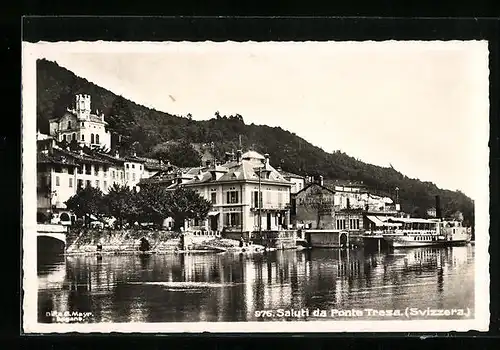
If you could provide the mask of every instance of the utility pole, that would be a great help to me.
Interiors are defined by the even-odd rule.
[[[259,239],[262,239],[262,223],[261,204],[262,199],[261,196],[261,171],[262,167],[260,165],[259,167],[259,175],[258,194],[258,203],[259,229]]]

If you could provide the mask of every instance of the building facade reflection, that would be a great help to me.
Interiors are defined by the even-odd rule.
[[[39,271],[39,322],[51,322],[43,316],[48,310],[92,312],[91,322],[218,322],[270,320],[256,317],[254,312],[264,310],[288,309],[371,308],[392,309],[410,306],[455,307],[466,305],[473,308],[474,294],[474,247],[452,247],[446,248],[424,248],[387,252],[365,252],[361,250],[338,250],[282,251],[252,255],[230,254],[182,254],[139,256],[72,256]]]

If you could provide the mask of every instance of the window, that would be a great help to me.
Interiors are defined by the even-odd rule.
[[[84,127],[84,122],[83,123],[82,121],[81,126]],[[82,139],[83,139],[83,138],[82,137]]]
[[[83,174],[83,165],[82,165],[78,167],[78,174]]]
[[[135,164],[130,165],[132,166],[132,169],[135,169]]]
[[[259,203],[258,205],[259,200],[259,196],[258,191],[253,191],[252,198],[252,207],[256,208],[259,207]],[[261,191],[260,205],[262,208],[262,193]]]
[[[120,171],[121,179],[123,180],[124,179],[124,175],[123,171]]]
[[[76,133],[72,133],[72,139],[71,137],[72,141],[76,141]]]
[[[97,144],[101,143],[99,141],[99,134],[96,134],[96,144]]]
[[[96,188],[99,188],[100,184],[99,180],[96,180],[95,182]]]
[[[129,164],[126,164],[126,169],[129,169]]]
[[[126,178],[127,182],[129,179],[129,175],[130,174],[126,173]]]
[[[94,135],[92,132],[91,137],[91,144],[94,144],[95,139],[94,141]]]
[[[359,229],[359,219],[349,219],[349,224],[350,229],[357,230],[355,229]]]
[[[60,181],[59,176],[56,176],[56,186],[60,186]]]
[[[86,175],[90,175],[92,174],[91,172],[92,168],[91,170],[91,165],[86,165],[85,169],[85,173]]]
[[[68,121],[67,126],[68,131],[70,128],[71,130],[71,121]]]
[[[211,203],[213,204],[217,204],[217,196],[216,192],[211,192]]]
[[[237,227],[241,225],[241,214],[237,212],[233,212],[235,213],[229,213],[225,214],[224,221],[225,219],[224,225],[230,227]]]
[[[83,180],[79,179],[78,182],[78,188],[82,188],[83,186]]]
[[[85,140],[84,135],[83,133],[81,136],[81,141],[84,141]],[[82,122],[82,124],[83,124],[83,123]]]
[[[94,168],[94,176],[98,176],[98,173],[99,167],[97,166],[92,167]]]
[[[104,181],[103,184],[104,190],[107,190],[107,181]]]
[[[91,182],[92,181],[88,180],[86,182],[86,187],[91,187]]]
[[[238,191],[228,191],[227,194],[227,203],[230,204],[238,203]]]
[[[135,181],[136,180],[136,176],[135,175],[137,174],[133,173],[132,174],[132,181]]]
[[[139,165],[139,170],[142,170],[142,165]]]
[[[115,179],[115,172],[113,169],[111,173],[112,173],[112,179]]]
[[[67,142],[66,135],[63,135],[63,141],[66,142]]]
[[[71,178],[69,178],[69,187],[72,188],[73,186],[73,179]]]
[[[346,229],[346,220],[344,219],[337,219],[336,222],[336,228],[340,230]]]

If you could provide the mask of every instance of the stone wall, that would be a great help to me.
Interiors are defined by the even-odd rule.
[[[96,252],[100,244],[102,248],[102,252],[138,252],[143,238],[149,243],[150,251],[158,252],[159,251],[172,251],[180,248],[180,242],[179,235],[171,231],[128,230],[106,230],[84,229],[76,232],[72,231],[72,235],[77,237],[68,245],[66,253],[91,252]]]

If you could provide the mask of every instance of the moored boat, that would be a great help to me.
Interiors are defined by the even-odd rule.
[[[393,217],[388,219],[393,225],[396,224],[395,228],[387,231],[382,234],[383,239],[387,242],[390,247],[397,248],[411,247],[467,244],[471,239],[471,232],[470,228],[464,227],[460,221],[454,220],[427,219],[417,218],[401,218]]]

